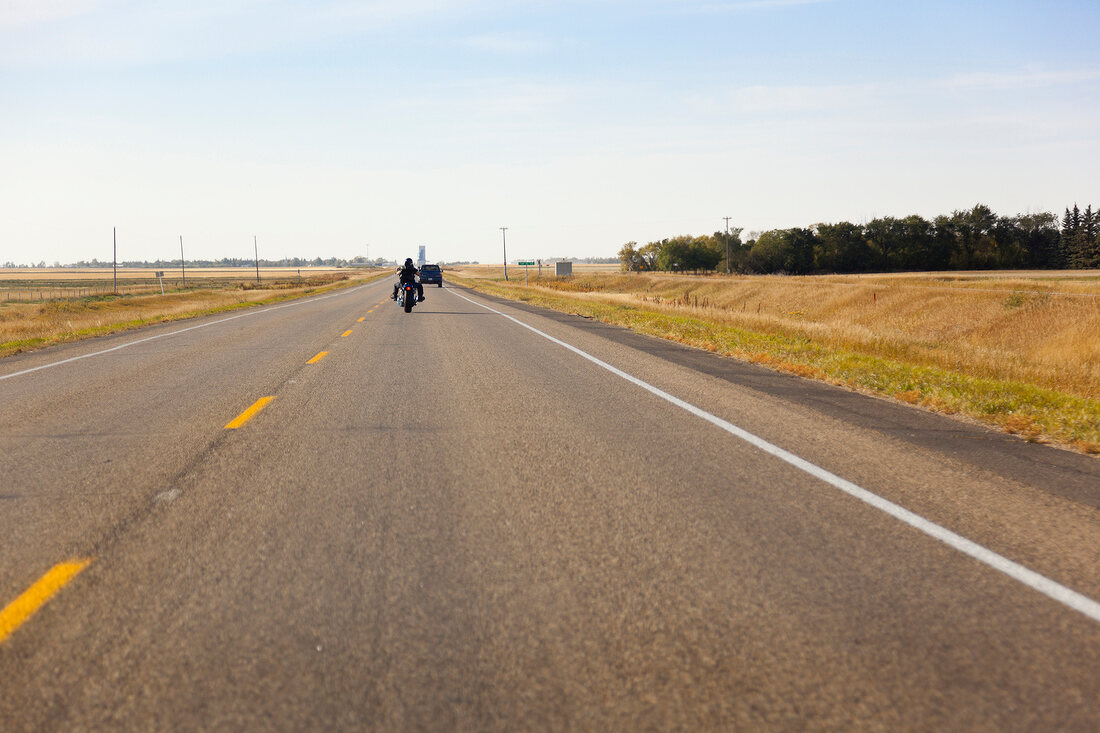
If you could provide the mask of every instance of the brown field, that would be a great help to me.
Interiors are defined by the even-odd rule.
[[[947,273],[864,276],[781,277],[704,276],[646,273],[579,273],[571,279],[532,278],[529,288],[509,270],[510,281],[505,284],[499,271],[490,280],[464,268],[450,274],[490,292],[576,312],[728,354],[941,410],[966,414],[1032,437],[1070,443],[1090,452],[1100,448],[1100,271]],[[1052,400],[1065,402],[1060,413],[1043,407]]]
[[[76,298],[115,292],[115,280],[112,268],[0,268],[0,301],[25,301]],[[186,287],[191,288],[222,287],[228,281],[247,283],[256,281],[256,270],[252,268],[190,268],[186,269]],[[123,294],[160,293],[161,281],[155,276],[157,271],[151,268],[119,268],[117,275],[117,291]],[[322,267],[284,268],[270,268],[260,267],[260,280],[285,282],[359,272],[364,270]],[[183,288],[185,274],[178,268],[164,270],[163,285],[166,291]]]
[[[35,276],[18,282],[35,284],[24,289],[33,294],[22,302],[15,298],[2,299],[6,287],[17,291],[16,278],[0,281],[0,357],[50,345],[142,326],[148,324],[231,310],[300,297],[331,289],[352,285],[380,275],[375,271],[303,268],[300,280],[295,268],[261,268],[261,281],[256,283],[254,269],[251,278],[241,276],[242,270],[235,268],[214,269],[187,271],[187,288],[165,278],[165,294],[161,295],[159,283],[145,270],[119,270],[119,295],[113,293],[109,268],[105,285],[101,280],[104,270],[74,272],[66,268],[56,270],[22,270]],[[0,269],[0,279],[17,271]]]

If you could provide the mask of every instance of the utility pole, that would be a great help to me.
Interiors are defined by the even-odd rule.
[[[117,282],[117,227],[113,227],[113,290],[114,294],[118,295]]]
[[[254,252],[255,256],[256,278],[258,284],[260,281],[260,274],[258,262],[258,248],[257,239],[254,234]]]
[[[505,280],[508,280],[507,266],[506,243],[506,232],[509,227],[500,227],[502,234],[503,245],[504,259],[504,272]]]
[[[183,287],[186,287],[186,275],[184,255],[184,249],[182,235],[180,235],[181,258],[181,262],[182,280]]]
[[[729,222],[732,217],[727,216],[724,217],[726,228],[726,253],[727,275],[731,275],[730,254],[729,227]]]

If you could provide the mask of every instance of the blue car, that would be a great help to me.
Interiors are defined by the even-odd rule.
[[[419,275],[420,281],[422,285],[435,284],[439,287],[442,287],[442,271],[438,264],[426,264],[420,267]]]

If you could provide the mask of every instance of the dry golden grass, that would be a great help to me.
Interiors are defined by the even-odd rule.
[[[869,276],[786,277],[696,277],[666,274],[582,274],[570,279],[545,278],[524,288],[523,281],[471,280],[470,284],[547,306],[571,310],[807,376],[841,383],[935,409],[972,415],[1034,440],[1042,436],[1076,445],[1087,452],[1100,449],[1100,272],[1052,273],[958,273]],[[1073,414],[1043,413],[1043,403],[1055,399],[1041,390],[1066,396]]]
[[[220,286],[173,292],[135,295],[110,295],[73,299],[61,299],[35,303],[0,303],[0,357],[49,345],[86,338],[154,323],[225,311],[300,297],[330,289],[356,284],[372,276],[364,273],[344,273],[312,277],[303,281],[271,279],[258,285],[225,280]]]
[[[637,274],[633,275],[582,275],[571,279],[532,281],[531,288],[566,293],[573,298],[691,315],[760,332],[804,336],[818,343],[920,364],[964,369],[971,375],[1023,381],[1100,399],[1100,277],[1053,281],[1032,279],[955,281],[926,276],[846,277],[707,277]]]
[[[256,283],[256,271],[251,268],[233,267],[187,268],[185,283],[180,268],[162,270],[164,278],[156,278],[156,269],[142,268],[119,268],[116,279],[111,267],[103,268],[32,268],[0,269],[0,302],[19,302],[70,299],[113,293],[131,295],[176,291],[185,289],[206,289],[226,287],[236,283],[246,286]],[[261,267],[260,272],[260,284],[266,288],[272,283],[288,284],[349,274],[361,275],[372,271],[359,268],[308,267],[304,268]]]

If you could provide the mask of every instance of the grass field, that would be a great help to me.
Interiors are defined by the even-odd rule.
[[[186,273],[178,269],[162,270],[164,277],[156,278],[156,270],[149,268],[119,268],[116,279],[111,267],[103,268],[30,268],[0,269],[0,302],[20,302],[78,298],[111,293],[130,294],[161,292],[162,285],[166,292],[175,290],[225,287],[229,283],[256,283],[256,270],[251,268],[187,268]],[[261,268],[259,272],[261,285],[265,282],[288,282],[313,280],[349,272],[338,268]]]
[[[291,299],[356,284],[383,275],[372,271],[303,268],[301,278],[294,268],[261,268],[260,283],[255,280],[255,272],[236,268],[188,270],[186,287],[179,281],[165,279],[165,294],[161,294],[159,283],[151,270],[119,270],[119,294],[114,293],[110,270],[74,271],[68,268],[55,269],[0,270],[0,295],[22,289],[33,296],[0,300],[0,357],[55,344],[135,328],[149,324],[227,311]]]
[[[447,273],[453,279],[490,293],[591,317],[812,378],[816,378],[940,411],[968,416],[1035,440],[1069,445],[1088,453],[1100,453],[1100,271],[1023,273],[940,273],[872,276],[742,277],[612,273],[575,266],[576,277],[532,279],[525,287],[522,270],[504,283],[501,271],[458,269]]]

